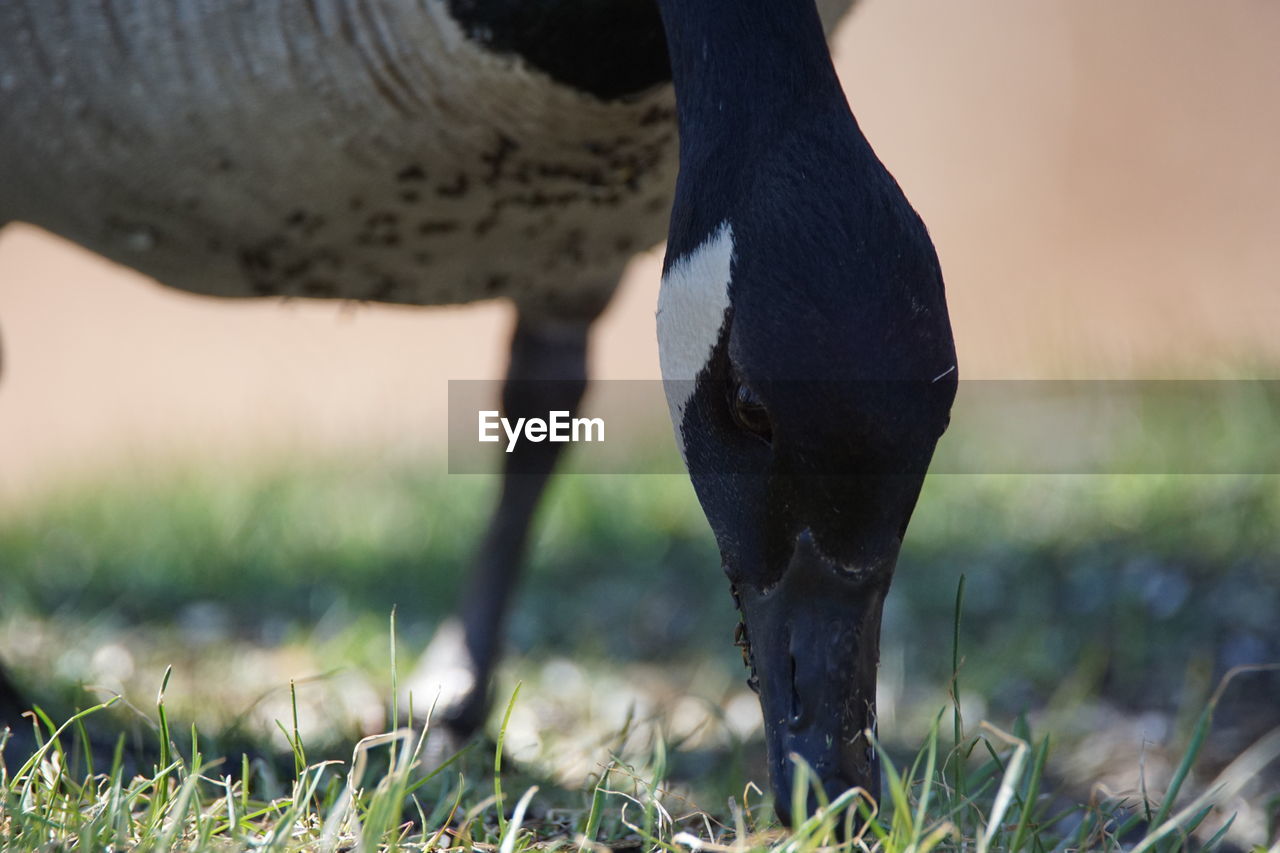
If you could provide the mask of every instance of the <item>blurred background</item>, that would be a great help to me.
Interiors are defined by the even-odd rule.
[[[429,310],[300,302],[225,303],[174,292],[27,226],[0,231],[0,324],[5,362],[0,395],[0,645],[28,684],[38,672],[49,702],[84,682],[151,695],[165,664],[177,666],[174,692],[196,718],[270,731],[289,679],[315,676],[307,726],[377,727],[387,689],[386,615],[398,604],[403,655],[417,653],[448,606],[488,505],[491,481],[441,473],[446,380],[500,376],[511,314],[503,304]],[[942,3],[925,0],[866,0],[835,36],[836,63],[863,129],[927,222],[941,255],[964,378],[1280,378],[1280,5],[1268,0],[1063,0]],[[934,476],[917,512],[886,620],[881,729],[893,744],[910,744],[947,702],[954,596],[961,573],[968,576],[962,631],[965,718],[1011,725],[1021,714],[1060,743],[1049,766],[1068,796],[1160,786],[1216,682],[1232,665],[1280,662],[1280,487],[1275,476],[1146,476]],[[689,779],[734,779],[758,763],[758,711],[728,640],[735,620],[706,527],[682,478],[577,476],[559,483],[546,509],[511,641],[517,653],[503,678],[533,684],[517,714],[523,754],[571,784],[636,733],[626,721],[650,718],[682,744]],[[661,247],[637,257],[592,344],[595,375],[605,378],[657,378],[654,319]],[[1201,784],[1280,719],[1280,680],[1251,674],[1230,689],[1197,779]],[[1242,841],[1275,832],[1277,777],[1265,775],[1245,791],[1234,832]]]
[[[925,0],[867,0],[841,28],[833,45],[849,99],[871,141],[929,224],[944,266],[964,377],[1208,377],[1266,373],[1280,358],[1280,171],[1276,159],[1280,130],[1280,7],[1266,0],[1172,0],[942,3]],[[446,379],[500,376],[509,316],[501,304],[432,311],[319,303],[221,303],[169,291],[35,231],[17,225],[0,234],[0,324],[4,337],[5,374],[0,403],[0,489],[10,493],[123,458],[120,454],[207,453],[280,442],[326,448],[439,439]],[[653,321],[661,251],[639,257],[595,338],[594,371],[608,379],[658,376]]]

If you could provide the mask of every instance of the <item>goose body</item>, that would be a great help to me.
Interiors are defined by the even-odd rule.
[[[0,219],[30,221],[173,287],[218,297],[307,296],[435,306],[501,297],[549,314],[599,311],[631,255],[663,239],[676,169],[674,107],[660,23],[653,3],[621,0],[606,20],[588,0],[514,4],[435,0],[250,0],[232,5],[194,0],[111,0],[87,5],[15,0],[0,5]]]
[[[34,222],[173,287],[216,296],[306,296],[434,305],[505,296],[530,307],[583,300],[602,305],[631,254],[662,239],[675,169],[672,92],[660,79],[626,98],[605,101],[555,81],[515,56],[495,53],[468,35],[443,2],[253,2],[237,4],[127,0],[59,7],[37,0],[17,0],[0,6],[0,216]]]

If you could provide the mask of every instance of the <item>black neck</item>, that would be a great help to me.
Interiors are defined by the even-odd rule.
[[[712,150],[727,142],[739,143],[761,131],[775,133],[777,123],[821,104],[844,103],[814,0],[658,0],[667,38],[678,109],[682,162],[686,163],[696,152]]]

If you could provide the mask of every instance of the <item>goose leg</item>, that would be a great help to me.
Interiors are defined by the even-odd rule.
[[[533,516],[560,454],[561,443],[524,441],[505,457],[501,493],[465,585],[458,617],[445,623],[431,642],[411,680],[416,712],[436,702],[436,720],[445,724],[456,737],[469,737],[483,725],[488,710],[490,677],[500,656],[505,618],[523,559]],[[594,315],[585,319],[551,320],[522,313],[518,318],[511,345],[509,366],[501,399],[505,418],[544,417],[551,411],[576,412],[587,383],[587,337]]]
[[[22,715],[33,706],[11,680],[1,660],[0,662],[0,743],[4,743],[3,758],[11,769],[21,765],[39,747],[33,734],[31,719],[24,719]]]
[[[30,707],[9,677],[5,668],[0,663],[0,729],[7,727],[16,728],[21,720],[21,714]]]

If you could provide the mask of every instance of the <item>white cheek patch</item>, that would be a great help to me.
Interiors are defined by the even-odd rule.
[[[681,430],[685,409],[694,392],[694,380],[707,365],[724,323],[729,303],[729,290],[734,245],[731,225],[726,220],[696,249],[671,263],[662,281],[657,310],[657,328],[660,365],[670,413],[681,453],[685,456],[685,445]]]

